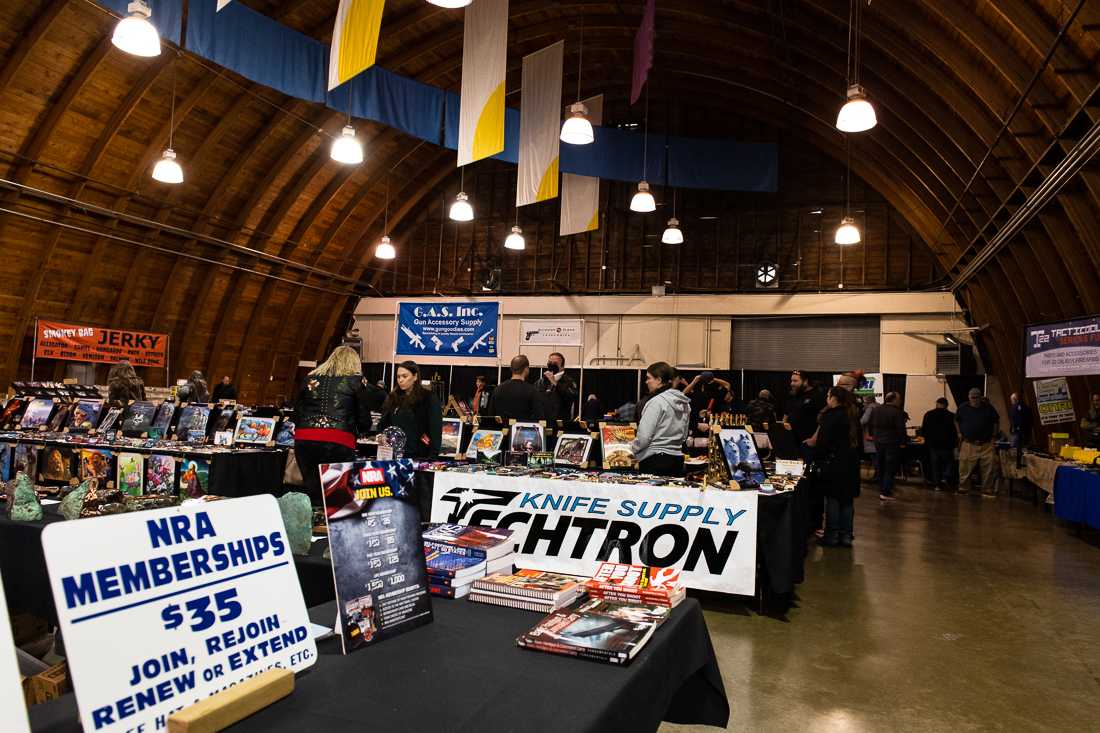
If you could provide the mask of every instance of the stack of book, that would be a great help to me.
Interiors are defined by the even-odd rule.
[[[511,538],[513,530],[448,524],[430,524],[422,533],[430,591],[433,595],[452,598],[461,598],[469,594],[472,582],[491,573],[512,570],[514,558],[514,548]]]
[[[584,598],[567,607],[552,612],[530,630],[516,638],[517,645],[532,650],[577,657],[613,664],[625,665],[632,661],[652,636],[655,631],[669,616],[671,609],[664,606],[619,603],[595,598]]]
[[[600,565],[594,577],[585,582],[589,597],[624,603],[652,605],[674,608],[685,598],[686,591],[679,581],[680,576],[679,571],[673,568],[661,568],[605,562]]]
[[[534,611],[549,612],[570,604],[585,592],[583,579],[572,576],[536,570],[519,570],[514,574],[500,573],[492,574],[473,582],[469,597],[471,601]]]

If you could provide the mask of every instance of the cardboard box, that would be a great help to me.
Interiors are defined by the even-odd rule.
[[[32,679],[32,692],[34,700],[31,704],[38,704],[58,698],[70,690],[70,684],[66,662],[61,662],[36,675]]]

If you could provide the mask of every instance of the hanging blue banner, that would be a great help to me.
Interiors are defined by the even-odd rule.
[[[396,339],[396,354],[402,356],[455,356],[493,358],[497,357],[498,323],[499,302],[424,302],[420,303],[400,303]]]

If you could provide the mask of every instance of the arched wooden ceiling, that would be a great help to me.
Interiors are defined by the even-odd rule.
[[[266,89],[187,53],[168,52],[153,61],[131,58],[110,46],[114,18],[88,0],[13,0],[0,6],[0,236],[5,287],[0,292],[0,387],[28,372],[32,319],[42,316],[170,332],[175,377],[196,369],[244,376],[244,398],[274,398],[263,382],[285,379],[298,359],[318,358],[342,330],[353,299],[379,290],[386,268],[369,258],[388,194],[390,228],[417,217],[454,173],[454,154],[373,123],[356,122],[368,140],[366,163],[350,169],[328,160],[328,142],[344,122],[338,113]],[[878,110],[879,127],[852,139],[852,170],[896,209],[937,260],[981,331],[996,370],[1015,386],[1022,325],[1100,311],[1100,176],[1090,161],[1099,114],[1099,0],[876,0],[865,7],[862,78]],[[654,123],[682,134],[721,136],[745,118],[808,142],[836,160],[844,160],[846,140],[831,127],[845,87],[848,4],[845,0],[671,0],[658,3],[656,56],[651,83],[652,109],[675,110]],[[512,0],[510,14],[508,91],[516,92],[522,55],[566,38],[566,98],[575,86],[578,22],[584,17],[583,94],[606,93],[609,120],[637,119],[626,103],[633,39],[643,2]],[[416,0],[388,0],[377,62],[389,69],[447,89],[459,88],[463,15]],[[327,40],[338,0],[237,0],[321,40]],[[174,143],[187,172],[187,183],[172,188],[152,181],[147,174],[169,138],[169,98],[177,99]]]

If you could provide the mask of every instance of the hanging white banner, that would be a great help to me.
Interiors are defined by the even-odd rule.
[[[591,577],[603,561],[677,568],[681,571],[681,580],[686,587],[743,595],[755,594],[758,493],[746,491],[701,490],[490,475],[477,473],[435,472],[431,521],[513,529],[519,567]]]
[[[600,178],[567,173],[562,173],[561,196],[560,237],[598,229],[599,221],[599,206]],[[594,127],[602,124],[603,94],[582,101],[589,111],[588,119]]]
[[[503,152],[505,143],[505,81],[507,57],[508,0],[477,0],[465,9],[458,151],[457,164],[461,166]]]
[[[540,319],[536,320],[520,320],[521,345],[574,346],[583,346],[583,337],[584,321],[577,319],[562,320],[558,319]]]
[[[521,206],[556,198],[559,190],[558,178],[561,117],[561,96],[564,41],[559,42],[524,57],[522,67],[522,97],[516,205]]]

